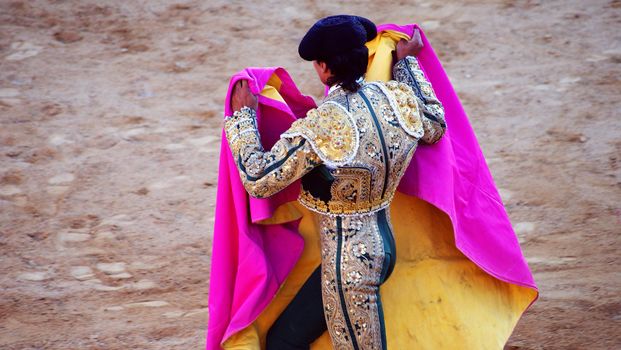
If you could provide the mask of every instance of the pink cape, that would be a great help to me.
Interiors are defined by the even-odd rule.
[[[445,136],[432,147],[420,145],[397,190],[430,202],[449,216],[453,224],[456,248],[487,273],[502,281],[538,290],[520,247],[473,130],[458,98],[437,56],[421,30],[425,47],[418,56],[421,65],[445,109],[447,128]],[[209,319],[207,333],[207,350],[218,350],[227,338],[252,323],[270,302],[300,256],[305,242],[297,231],[299,221],[273,225],[258,225],[258,221],[271,217],[278,205],[296,200],[299,190],[299,181],[269,199],[258,199],[249,197],[241,181],[223,132],[222,136],[209,291]],[[233,84],[240,79],[248,79],[252,92],[258,95],[274,73],[283,81],[279,91],[287,104],[259,95],[258,121],[264,148],[269,149],[296,118],[303,118],[307,110],[316,106],[312,98],[301,94],[286,71],[281,68],[248,68],[232,76],[225,102],[225,115],[231,115],[229,104]],[[412,35],[415,25],[400,26],[390,24],[378,26],[378,31],[393,30]],[[269,115],[269,125],[263,122],[263,115]]]

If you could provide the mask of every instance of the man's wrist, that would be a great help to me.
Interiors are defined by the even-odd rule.
[[[241,119],[250,117],[251,118],[256,118],[256,113],[255,109],[249,106],[243,106],[237,110],[234,111],[232,115],[226,116],[225,115],[225,119],[231,118],[234,119]]]
[[[248,133],[252,133],[256,134],[258,129],[255,110],[248,106],[244,106],[237,111],[236,111],[230,116],[226,116],[224,119],[224,130],[227,138],[230,144],[234,144],[237,139],[242,135]]]

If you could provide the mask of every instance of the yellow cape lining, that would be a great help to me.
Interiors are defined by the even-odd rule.
[[[502,349],[524,311],[537,296],[537,290],[501,281],[483,271],[455,247],[453,228],[450,219],[445,213],[423,200],[397,192],[391,207],[391,217],[396,243],[397,261],[392,275],[380,288],[389,349]],[[261,222],[265,224],[283,223],[301,218],[299,230],[305,241],[303,253],[291,272],[271,302],[252,324],[228,338],[223,344],[225,350],[259,350],[265,348],[265,335],[273,323],[296,294],[315,268],[320,265],[319,232],[312,218],[314,214],[296,202],[291,202],[280,206],[272,217]],[[369,65],[366,76],[366,81],[387,80],[391,77],[392,51],[400,38],[409,39],[405,34],[393,31],[385,31],[367,45],[369,49]],[[274,74],[261,94],[284,102],[278,91],[281,83]],[[311,350],[327,350],[332,348],[328,332],[326,332],[311,345]]]

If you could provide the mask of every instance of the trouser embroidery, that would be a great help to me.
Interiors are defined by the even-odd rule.
[[[392,272],[395,260],[395,250],[387,214],[383,209],[375,215],[330,217],[320,216],[322,231],[321,241],[322,249],[322,294],[327,325],[335,350],[386,350],[385,328],[379,288]]]

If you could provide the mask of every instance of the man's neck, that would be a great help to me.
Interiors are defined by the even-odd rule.
[[[333,84],[333,85],[329,87],[328,94],[332,93],[332,92],[341,87],[340,84]]]
[[[341,86],[338,82],[337,84],[333,84],[333,85],[329,87],[328,94],[328,95],[332,93],[334,91],[342,87]],[[362,76],[355,81],[361,85],[365,83],[364,79]]]

